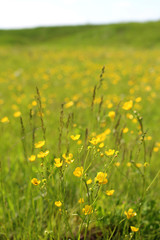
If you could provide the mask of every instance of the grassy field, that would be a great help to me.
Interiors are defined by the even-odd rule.
[[[117,240],[121,239],[152,240],[160,239],[160,208],[159,204],[160,194],[159,176],[160,170],[160,132],[159,128],[160,116],[159,104],[160,100],[160,22],[138,24],[134,23],[96,26],[59,27],[22,30],[0,30],[0,134],[0,239],[19,240],[96,239]]]

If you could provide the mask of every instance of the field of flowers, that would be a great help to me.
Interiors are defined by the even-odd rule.
[[[159,183],[160,165],[160,132],[159,128],[160,114],[160,54],[160,48],[145,49],[126,47],[80,45],[76,47],[55,44],[39,44],[41,45],[19,46],[0,46],[0,131],[0,240],[9,239],[13,240],[90,239],[122,240],[138,239],[156,240],[160,238],[160,187]]]

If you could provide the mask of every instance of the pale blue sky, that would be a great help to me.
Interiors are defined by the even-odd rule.
[[[5,28],[21,28],[41,26],[73,25],[82,24],[100,24],[120,22],[139,21],[160,20],[160,0],[0,0],[0,29]]]

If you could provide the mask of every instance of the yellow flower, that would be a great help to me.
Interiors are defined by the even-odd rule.
[[[70,138],[75,141],[79,139],[80,137],[80,135],[78,133],[77,135],[73,136],[75,135],[71,135]]]
[[[114,149],[110,149],[107,151],[105,151],[105,154],[108,156],[112,156],[115,152],[115,150]]]
[[[2,118],[1,121],[3,123],[8,123],[9,121],[8,116],[7,118],[6,116]]]
[[[115,117],[115,112],[114,111],[110,111],[108,114],[109,117],[113,120]]]
[[[153,150],[154,152],[158,152],[159,150],[159,148],[158,147],[154,147]]]
[[[142,98],[140,97],[138,97],[134,100],[138,103],[141,102]]]
[[[139,228],[133,227],[135,226],[130,226],[132,232],[135,232],[139,231]]]
[[[130,208],[127,213],[127,211],[124,212],[124,213],[127,217],[127,219],[129,219],[137,215],[137,213],[132,211],[134,210]]]
[[[74,102],[72,101],[69,102],[64,105],[65,108],[69,108],[74,105]]]
[[[62,156],[68,164],[72,163],[74,161],[73,156],[72,152],[71,154],[70,152],[67,157],[66,154],[63,154]]]
[[[34,144],[35,148],[42,148],[43,145],[44,147],[45,141],[39,141],[39,142]]]
[[[107,173],[99,172],[98,172],[96,177],[95,180],[97,182],[100,184],[106,184],[108,181],[106,177],[107,177]]]
[[[32,101],[32,106],[36,106],[37,104],[37,102],[36,101]]]
[[[111,196],[113,195],[115,190],[106,190],[106,195]]]
[[[89,142],[94,145],[97,145],[99,142],[99,138],[92,138]]]
[[[31,162],[35,161],[36,157],[35,155],[30,155],[32,156],[27,159]]]
[[[82,198],[81,198],[77,201],[80,203],[84,203],[84,199]]]
[[[33,178],[31,181],[32,184],[36,186],[40,184],[41,181],[36,179],[37,178]]]
[[[104,143],[102,142],[99,146],[99,148],[103,148],[104,147]]]
[[[127,133],[129,129],[127,127],[123,129],[123,133]]]
[[[73,174],[77,177],[81,177],[83,173],[83,167],[78,167],[74,170]]]
[[[117,167],[121,166],[120,165],[120,162],[116,162],[113,164]]]
[[[93,212],[92,206],[88,205],[85,205],[85,206],[82,210],[86,216],[87,215],[94,213]]]
[[[141,166],[142,168],[142,164],[140,163],[136,163],[136,167],[140,168]]]
[[[131,167],[131,162],[128,162],[127,165],[127,167]]]
[[[55,201],[55,205],[58,207],[61,207],[62,206],[62,202],[60,201]]]
[[[152,140],[152,136],[148,136],[147,135],[146,140]]]
[[[55,158],[54,161],[55,161],[54,165],[57,167],[61,167],[63,163],[63,160],[62,162],[60,158]]]
[[[83,144],[82,143],[82,140],[78,140],[77,143],[79,145]]]
[[[148,164],[150,163],[146,162],[144,163],[144,167],[146,167],[150,165]]]
[[[87,185],[91,184],[92,183],[92,179],[90,178],[91,179],[87,180]]]
[[[122,107],[124,110],[130,110],[133,106],[133,101],[131,100],[126,102],[125,102]]]
[[[15,116],[16,118],[21,116],[21,112],[19,111],[18,111],[13,114],[14,118]]]
[[[133,119],[133,115],[129,113],[126,114],[127,118],[132,120]]]
[[[49,153],[49,150],[44,151],[46,152],[41,151],[37,156],[38,158],[42,158],[46,157]]]

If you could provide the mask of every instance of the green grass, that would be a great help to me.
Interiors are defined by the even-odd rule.
[[[0,54],[1,58],[0,73],[0,155],[0,239],[18,240],[61,239],[105,239],[110,240],[129,239],[137,239],[156,240],[160,238],[159,199],[160,195],[159,178],[159,170],[160,134],[159,127],[160,113],[159,106],[160,77],[159,21],[150,23],[136,23],[95,26],[61,27],[0,31]],[[36,149],[33,144],[46,138],[46,142],[42,149],[51,151],[43,160],[38,158],[33,162],[27,161],[32,154],[37,155],[41,149]],[[102,185],[95,182],[97,172],[107,172],[108,183]],[[89,141],[100,134],[105,147],[100,150],[98,142],[95,146]],[[74,162],[70,164],[66,163],[63,157],[64,153],[73,153]],[[73,173],[76,168],[83,166],[85,174],[77,178]],[[93,213],[85,216],[82,210],[85,205],[92,205]],[[138,215],[127,220],[125,213],[130,207]],[[123,110],[123,103],[133,99],[133,107],[129,110]],[[104,153],[110,149],[114,149],[120,153],[109,157]],[[55,167],[55,159],[60,157],[63,161],[62,168]],[[80,134],[81,142],[73,141],[69,136]],[[34,178],[41,180],[40,185],[35,186],[30,182]],[[62,201],[61,212],[55,205],[55,201]],[[105,192],[112,189],[116,190],[112,196],[107,196]],[[139,227],[139,231],[135,233],[131,232],[130,226]],[[110,111],[115,111],[115,118],[111,119],[108,115]],[[85,181],[92,178],[92,183],[86,187]],[[13,115],[20,110],[22,119]],[[77,202],[82,196],[85,202],[81,205]],[[110,129],[110,133],[104,136],[105,129]],[[105,72],[100,76],[103,65],[105,65]],[[122,131],[125,127],[129,128],[127,134]],[[9,122],[3,122],[4,117],[8,117]],[[40,90],[41,100],[37,92],[36,87]],[[95,97],[93,97],[93,90],[96,85]],[[137,163],[141,163],[141,167],[136,167]],[[121,166],[116,165],[117,161]],[[130,163],[130,168],[126,165]]]
[[[121,47],[131,46],[132,47],[150,48],[159,47],[160,45],[160,38],[159,34],[160,22],[150,22],[146,23],[129,23],[106,25],[90,25],[67,27],[44,27],[32,29],[12,30],[0,30],[0,44],[7,45],[5,44],[21,45],[46,44],[53,44],[60,45],[65,43],[65,45],[70,45],[74,44],[75,46],[80,45],[80,46],[91,45],[98,45],[100,46],[105,45]]]

